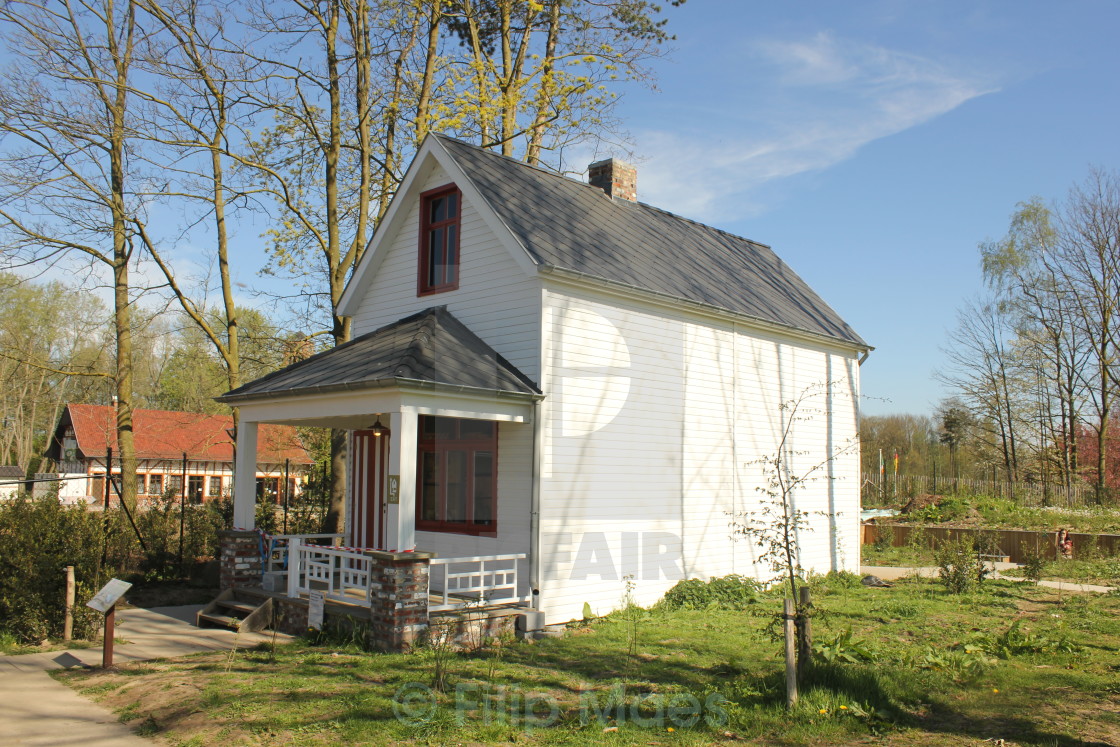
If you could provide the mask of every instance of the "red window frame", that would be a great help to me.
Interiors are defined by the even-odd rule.
[[[417,506],[415,526],[417,530],[478,536],[496,537],[498,528],[498,423],[494,421],[477,421],[421,415],[418,425],[416,487]],[[447,468],[449,456],[453,452],[466,452],[464,521],[447,520]],[[436,519],[425,519],[424,485],[425,473],[424,466],[426,453],[436,460]],[[491,507],[489,520],[479,521],[475,514],[476,487],[480,479],[488,480]],[[463,435],[462,424],[486,422],[491,426],[490,436],[473,434]],[[482,478],[476,473],[478,454],[490,454],[490,475]]]
[[[420,194],[420,230],[418,242],[418,296],[428,295],[456,290],[459,286],[460,270],[460,248],[462,201],[461,191],[452,183]],[[432,205],[434,200],[454,194],[454,214],[437,221],[432,221]],[[446,274],[442,277],[437,274],[433,277],[433,256],[437,251],[447,258],[443,265]],[[433,239],[440,245],[433,250]]]

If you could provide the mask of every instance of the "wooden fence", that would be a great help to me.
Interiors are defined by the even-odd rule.
[[[907,545],[913,532],[919,531],[924,532],[924,543],[932,547],[944,542],[964,538],[975,538],[980,534],[993,538],[999,547],[1000,554],[1008,556],[1011,562],[1022,563],[1028,551],[1040,553],[1047,559],[1056,558],[1056,532],[938,527],[915,525],[903,525],[868,522],[862,526],[862,544],[873,544],[882,533],[889,533],[891,546],[898,547]],[[1077,533],[1071,533],[1074,559],[1091,554],[1115,555],[1120,553],[1120,535]]]
[[[865,477],[862,488],[862,499],[866,505],[908,498],[924,494],[951,495],[986,495],[1011,499],[1026,505],[1079,507],[1098,503],[1093,486],[1080,482],[1075,483],[1068,488],[1063,484],[1051,482],[1012,482],[989,479],[976,479],[918,475],[870,475]]]

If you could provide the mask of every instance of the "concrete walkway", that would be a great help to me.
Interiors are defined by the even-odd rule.
[[[908,577],[914,577],[937,578],[940,570],[936,567],[899,567],[877,566],[861,566],[861,575],[874,575],[886,581],[895,580]],[[1039,586],[1057,589],[1066,592],[1085,592],[1108,593],[1113,591],[1115,587],[1060,581],[1043,580],[1038,582]],[[1018,568],[1019,564],[996,562],[989,565],[994,566],[995,574],[991,577],[1012,580],[1023,580],[1017,577],[1001,575],[1000,571]]]
[[[152,741],[138,737],[109,710],[82,697],[47,674],[48,670],[84,666],[100,667],[103,650],[95,648],[0,657],[0,745],[21,747],[34,745],[100,747],[152,745]],[[271,640],[271,634],[238,634],[229,630],[196,628],[193,624],[199,605],[147,609],[133,608],[118,610],[116,637],[130,642],[115,646],[114,663],[166,658],[207,651],[225,651],[235,647],[246,648]],[[291,640],[290,636],[278,635],[277,642]]]

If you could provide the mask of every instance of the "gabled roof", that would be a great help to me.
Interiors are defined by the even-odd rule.
[[[223,395],[219,400],[232,404],[249,400],[300,393],[315,393],[392,386],[441,385],[499,393],[532,396],[541,394],[535,384],[452,315],[445,306],[430,308],[270,374]]]
[[[762,321],[836,339],[867,349],[867,343],[768,247],[647,205],[609,197],[600,189],[442,135],[431,135],[467,176],[538,266],[559,268],[606,281],[739,313]]]
[[[233,462],[233,445],[227,430],[234,428],[232,416],[142,409],[134,409],[133,414],[133,429],[135,450],[139,459],[181,459],[184,451],[190,461]],[[116,430],[116,417],[114,407],[105,405],[70,404],[62,414],[56,432],[56,442],[51,449],[58,448],[66,425],[72,425],[79,450],[85,457],[103,457],[110,446],[115,454],[119,453]],[[313,464],[294,427],[285,425],[261,424],[258,433],[258,463],[280,464],[289,459],[296,464]],[[52,454],[52,458],[59,459],[60,455]]]

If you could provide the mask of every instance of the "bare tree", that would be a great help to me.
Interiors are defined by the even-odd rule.
[[[1059,239],[1052,269],[1070,291],[1076,320],[1090,353],[1088,365],[1083,370],[1094,412],[1096,439],[1095,485],[1099,499],[1106,495],[1106,458],[1111,420],[1120,383],[1120,182],[1115,174],[1094,170],[1084,184],[1074,187],[1059,214]]]
[[[1012,345],[1013,333],[1008,318],[992,301],[971,301],[959,312],[957,329],[950,335],[950,347],[945,351],[948,365],[937,377],[958,391],[975,420],[976,427],[987,433],[988,442],[998,454],[1009,480],[1013,482],[1019,479],[1019,442],[1021,421],[1018,413],[1020,364]]]
[[[1056,451],[1059,471],[1068,491],[1077,472],[1077,439],[1085,393],[1081,375],[1090,353],[1075,313],[1077,305],[1072,288],[1062,280],[1057,256],[1058,236],[1051,210],[1038,198],[1017,205],[1008,235],[999,241],[981,243],[984,274],[990,285],[999,295],[1001,307],[1011,315],[1027,361],[1034,373],[1035,412],[1038,418],[1044,476],[1048,453],[1046,442],[1053,444]]]
[[[133,3],[114,0],[13,0],[0,7],[0,18],[15,60],[0,85],[0,131],[4,139],[0,159],[0,220],[13,253],[23,261],[55,261],[75,253],[111,273],[113,289],[118,446],[122,469],[122,499],[134,503],[136,494],[136,458],[133,438],[132,303],[129,274],[134,258],[133,222],[143,208],[129,151],[133,135],[130,110],[136,48],[145,42]]]

